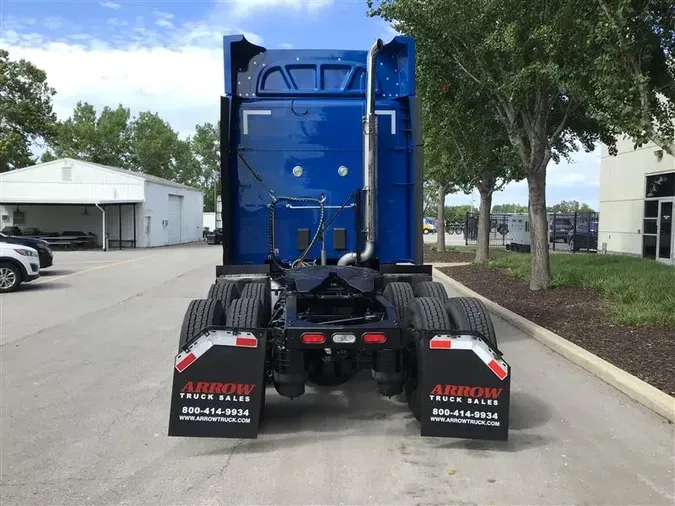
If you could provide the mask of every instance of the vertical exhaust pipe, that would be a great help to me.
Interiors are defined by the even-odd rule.
[[[364,250],[360,254],[360,260],[365,261],[370,259],[374,252],[376,239],[375,219],[376,205],[377,142],[377,118],[375,114],[375,79],[376,69],[375,65],[376,57],[383,47],[382,39],[378,39],[370,48],[368,55],[367,64],[366,113],[363,119],[363,143],[364,147],[363,156],[363,169],[364,191],[366,195],[366,200],[364,212],[364,222],[366,234],[366,240]],[[338,265],[346,265],[354,263],[357,257],[356,252],[351,252],[342,256],[338,261]]]

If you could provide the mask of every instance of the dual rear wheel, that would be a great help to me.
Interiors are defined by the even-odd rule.
[[[200,331],[209,326],[224,326],[245,329],[254,329],[265,328],[269,322],[270,304],[270,289],[267,283],[252,281],[246,283],[226,282],[213,283],[209,290],[207,298],[192,300],[189,304],[184,317],[179,340],[179,353],[183,346],[197,336]],[[261,385],[260,423],[263,420],[267,379],[267,368],[264,369]]]
[[[469,297],[449,297],[443,284],[435,281],[419,281],[413,285],[406,282],[390,282],[385,288],[383,296],[395,306],[401,325],[409,329],[440,331],[457,330],[480,332],[493,350],[498,351],[496,336],[491,319],[486,307],[480,299]],[[408,376],[404,384],[404,393],[410,409],[416,419],[420,420],[420,393],[417,387],[418,372],[424,367],[420,356],[417,352],[418,341],[409,342],[408,355],[409,361]]]

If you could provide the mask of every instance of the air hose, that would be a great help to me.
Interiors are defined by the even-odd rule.
[[[282,266],[278,254],[276,247],[275,234],[275,211],[276,203],[280,201],[295,202],[309,202],[318,204],[320,209],[320,215],[318,227],[312,239],[307,247],[299,257],[291,263],[291,269],[297,264],[302,264],[306,256],[315,244],[318,237],[323,231],[325,215],[325,206],[324,208],[325,197],[320,198],[306,197],[293,197],[283,196],[277,197],[274,193],[265,183],[262,178],[249,164],[243,156],[239,150],[238,155],[255,178],[269,195],[272,201],[270,205],[269,234],[270,258],[280,270],[289,270]]]

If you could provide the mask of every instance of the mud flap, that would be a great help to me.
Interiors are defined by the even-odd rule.
[[[421,368],[418,383],[420,406],[421,436],[447,437],[492,440],[508,440],[510,386],[510,368],[483,340],[476,336],[443,334],[433,331],[420,339],[418,350]]]
[[[203,330],[175,359],[168,436],[228,438],[257,438],[265,384],[264,377],[266,342],[266,331],[257,329],[239,330],[212,327]]]

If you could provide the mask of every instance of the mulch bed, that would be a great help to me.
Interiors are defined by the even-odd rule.
[[[430,248],[426,248],[424,252],[424,263],[453,263],[472,262],[475,258],[475,254],[468,252],[451,251],[439,252]]]
[[[607,302],[597,290],[574,287],[552,288],[544,292],[532,292],[527,282],[510,277],[505,270],[471,265],[469,266],[447,267],[440,270],[469,288],[502,306],[542,326],[591,352],[670,395],[675,395],[675,328],[652,328],[617,326],[609,322],[605,310]],[[425,262],[435,261],[425,257]]]

